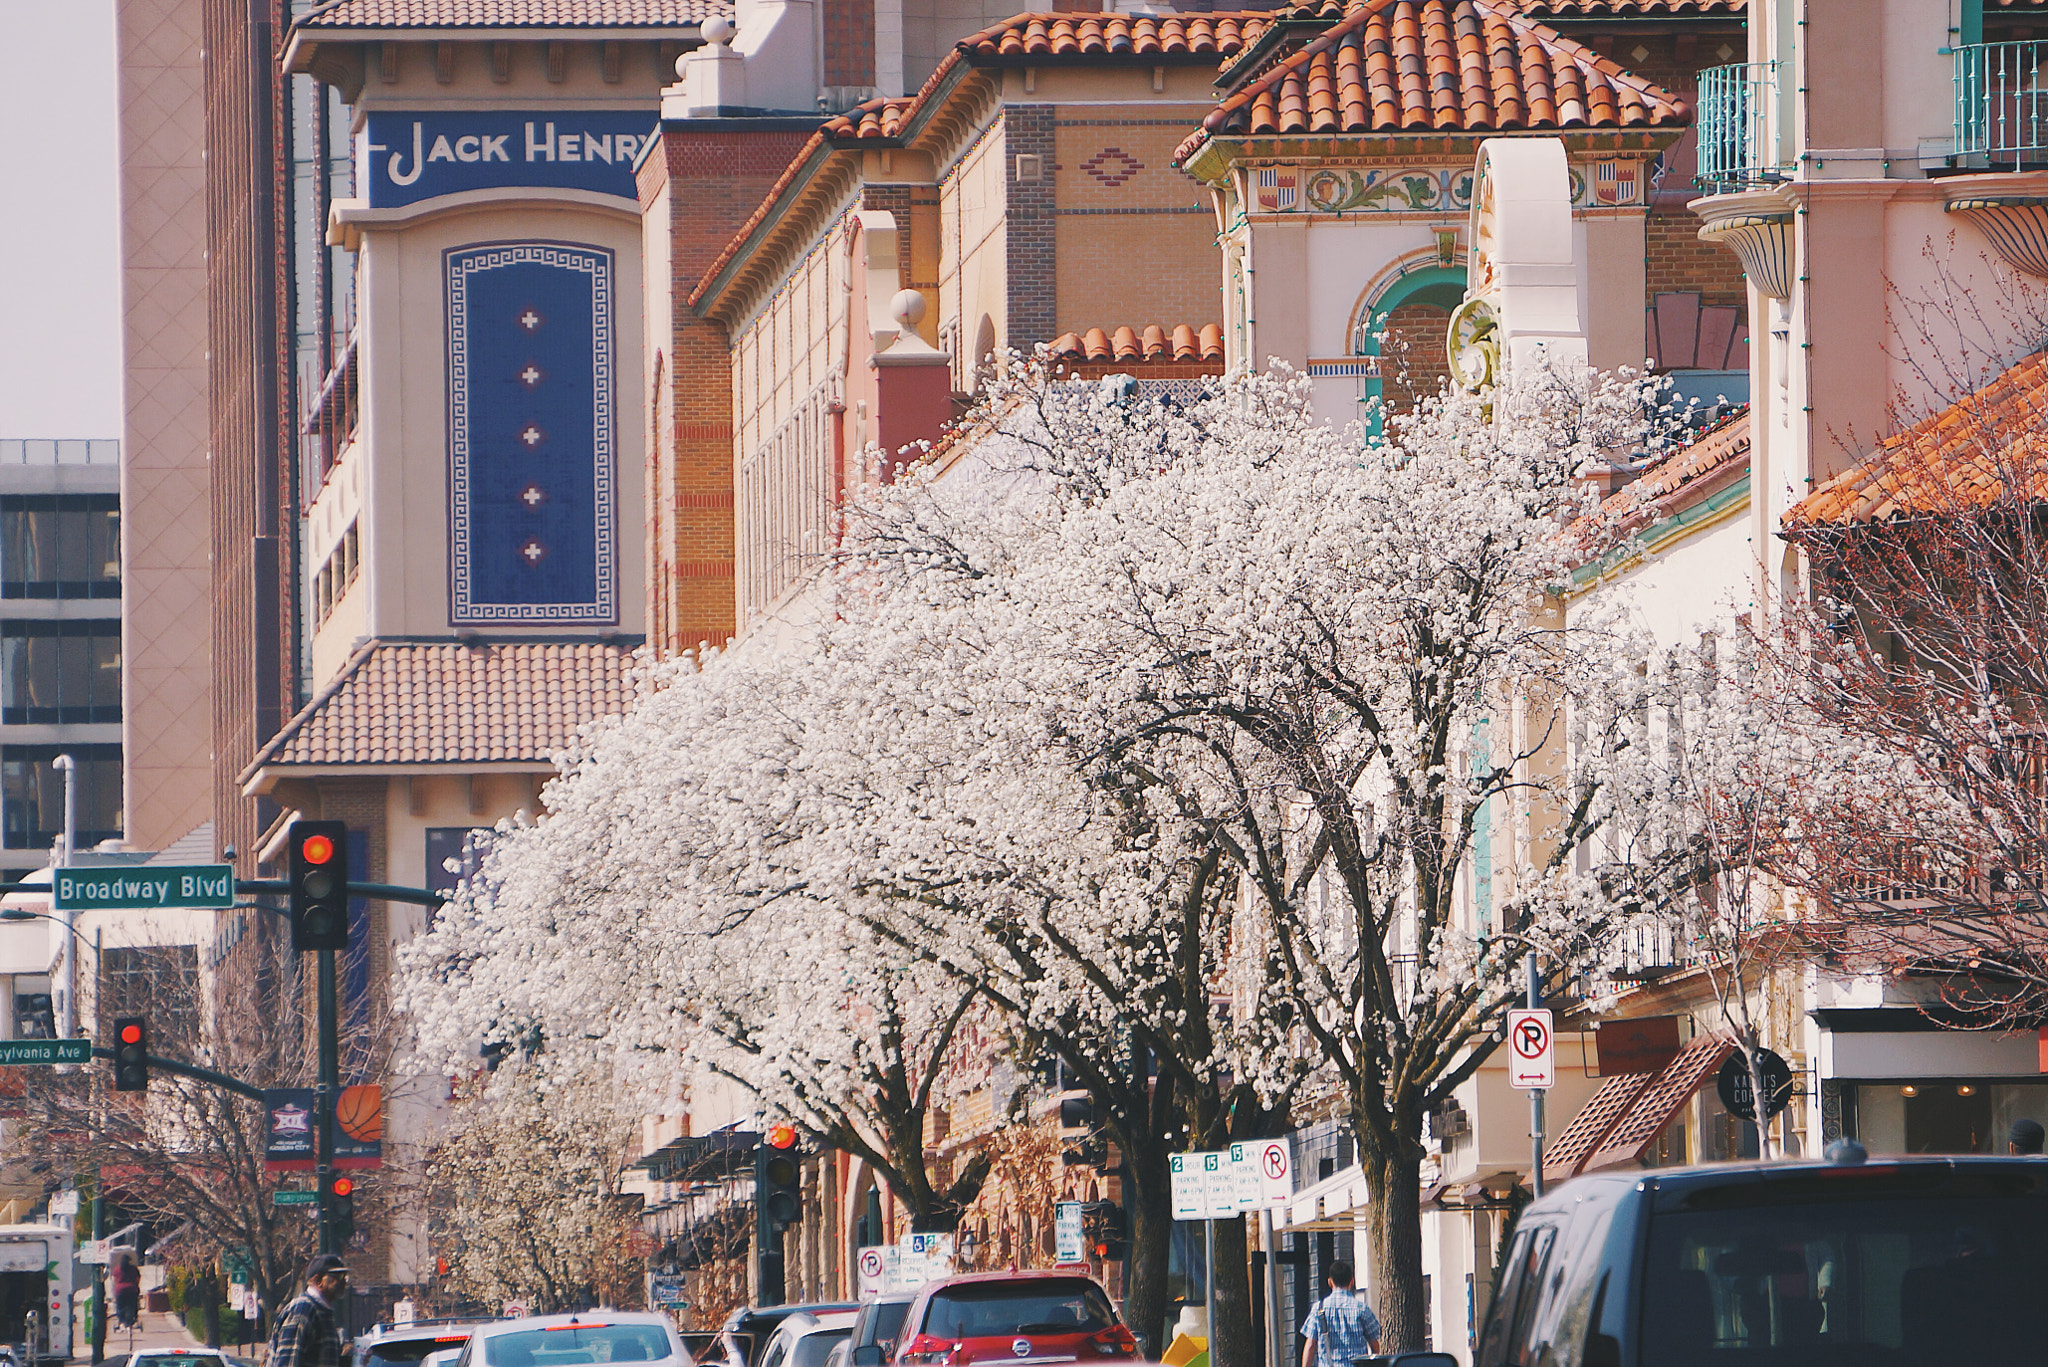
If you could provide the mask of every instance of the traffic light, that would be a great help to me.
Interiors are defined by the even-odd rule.
[[[348,948],[348,832],[345,823],[333,821],[295,821],[289,832],[289,891],[294,949],[298,952]]]
[[[772,1125],[755,1152],[755,1237],[757,1261],[757,1304],[780,1305],[784,1295],[784,1260],[781,1231],[801,1220],[801,1168],[795,1128],[785,1122]]]
[[[356,1184],[352,1177],[345,1175],[333,1175],[329,1181],[329,1198],[328,1217],[333,1233],[334,1242],[337,1247],[345,1245],[351,1240],[355,1231],[354,1197]]]
[[[1106,1263],[1120,1261],[1125,1257],[1128,1238],[1127,1214],[1120,1204],[1108,1201],[1094,1201],[1086,1204],[1083,1209],[1083,1229],[1089,1252],[1097,1259]]]
[[[115,1091],[146,1091],[149,1077],[147,1024],[145,1018],[138,1016],[116,1018],[113,1023],[115,1039],[113,1053]]]

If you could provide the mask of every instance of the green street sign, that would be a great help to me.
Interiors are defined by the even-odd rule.
[[[319,1192],[314,1191],[278,1190],[273,1192],[273,1204],[281,1206],[308,1205],[317,1204]]]
[[[92,1041],[87,1038],[0,1041],[0,1065],[41,1065],[90,1063]]]
[[[53,874],[53,906],[58,910],[161,909],[181,908],[228,909],[234,904],[234,868],[226,863],[176,866],[141,865],[59,868]]]

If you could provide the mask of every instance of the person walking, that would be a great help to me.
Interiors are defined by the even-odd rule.
[[[1306,1341],[1301,1360],[1302,1367],[1350,1367],[1359,1359],[1379,1354],[1383,1327],[1371,1307],[1353,1291],[1354,1273],[1350,1262],[1340,1259],[1330,1262],[1327,1273],[1328,1295],[1313,1308],[1301,1328]]]
[[[342,1367],[342,1345],[338,1325],[337,1308],[347,1289],[348,1271],[338,1254],[320,1254],[313,1258],[307,1267],[305,1292],[289,1303],[279,1315],[269,1341],[268,1367]]]

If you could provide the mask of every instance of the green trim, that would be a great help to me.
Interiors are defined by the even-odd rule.
[[[1983,0],[1960,0],[1960,31],[1958,37],[1959,45],[1966,46],[1983,44]]]
[[[1445,309],[1452,309],[1462,300],[1468,281],[1467,268],[1426,265],[1411,269],[1391,281],[1374,302],[1358,334],[1347,340],[1357,355],[1377,357],[1381,354],[1378,334],[1385,317],[1395,309],[1417,298],[1443,292],[1450,297]],[[1365,391],[1360,400],[1362,404],[1383,397],[1383,380],[1374,376],[1363,381]],[[1374,409],[1368,423],[1369,430],[1379,432],[1379,410]],[[1435,298],[1424,298],[1424,302],[1440,302]]]
[[[1734,505],[1748,501],[1751,490],[1751,475],[1746,474],[1713,496],[1646,527],[1627,543],[1613,549],[1597,561],[1574,568],[1571,575],[1573,589],[1581,589],[1671,540],[1716,520]]]

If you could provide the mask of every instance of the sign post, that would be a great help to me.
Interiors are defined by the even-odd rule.
[[[1508,1012],[1509,1073],[1512,1086],[1530,1091],[1532,1158],[1531,1191],[1539,1197],[1543,1191],[1544,1104],[1546,1090],[1555,1084],[1554,1027],[1552,1013],[1535,1005],[1540,998],[1539,970],[1533,954],[1528,959],[1528,1007]]]

